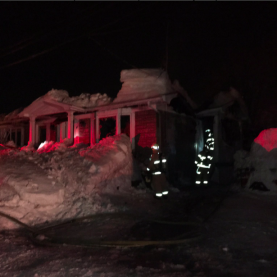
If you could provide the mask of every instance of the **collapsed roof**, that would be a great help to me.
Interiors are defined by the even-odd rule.
[[[248,110],[243,98],[239,91],[232,87],[227,91],[222,91],[218,93],[213,97],[206,102],[202,106],[199,110],[200,110],[197,114],[197,115],[202,116],[206,116],[212,115],[220,111],[225,114],[225,117],[228,118],[236,120],[247,120],[248,118]]]
[[[68,92],[64,90],[60,90],[52,89],[52,90],[47,93],[47,94],[42,97],[45,99],[49,99],[54,100],[58,102],[74,106],[85,108],[90,108],[99,106],[111,103],[111,98],[109,97],[105,94],[95,93],[97,94],[82,93],[81,95],[77,96],[70,97]]]
[[[150,99],[158,97],[163,97],[163,99],[169,103],[171,99],[175,96],[174,93],[171,82],[166,71],[162,69],[130,69],[128,70],[122,70],[120,80],[123,84],[121,89],[118,93],[117,97],[114,99],[113,103],[128,102],[133,102],[131,101]]]
[[[118,93],[116,98],[113,100],[105,94],[95,93],[97,94],[82,93],[82,95],[70,97],[68,92],[65,90],[52,89],[43,96],[38,98],[22,111],[18,109],[3,118],[2,122],[12,121],[17,118],[21,117],[28,116],[33,112],[41,114],[52,114],[67,110],[73,110],[81,112],[89,112],[102,109],[110,109],[134,105],[151,101],[163,101],[170,104],[171,100],[178,96],[177,103],[181,101],[186,108],[185,113],[189,110],[189,114],[197,112],[198,115],[203,116],[214,113],[219,109],[223,111],[227,117],[238,117],[244,119],[248,118],[248,114],[246,106],[242,97],[238,91],[231,87],[229,91],[224,92],[220,92],[199,108],[199,107],[190,97],[186,90],[181,86],[177,79],[172,83],[166,71],[160,68],[156,69],[130,69],[121,71],[120,81],[122,82],[122,87]],[[235,115],[227,108],[235,104],[236,103],[239,107]]]

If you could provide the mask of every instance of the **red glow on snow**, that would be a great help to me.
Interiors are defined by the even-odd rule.
[[[38,148],[39,149],[43,147],[47,142],[46,140],[45,142],[40,144]]]
[[[273,149],[277,148],[277,128],[272,128],[270,129],[264,130],[259,134],[257,138],[254,139],[254,142],[259,144],[269,152]]]

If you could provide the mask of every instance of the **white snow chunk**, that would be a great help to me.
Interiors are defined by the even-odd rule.
[[[116,98],[113,102],[115,103],[129,101],[139,100],[157,97],[173,92],[171,82],[168,76],[167,72],[162,69],[131,69],[129,70],[122,70],[120,79],[122,83],[123,81],[122,87],[118,94]],[[172,99],[174,96],[172,94]]]
[[[277,145],[276,141],[277,135],[277,128],[273,128],[271,129],[263,130],[255,140],[251,147],[251,149],[248,157],[250,165],[255,169],[251,173],[246,186],[248,188],[255,182],[262,182],[270,191],[275,192],[277,191]]]
[[[70,97],[68,92],[64,90],[61,90],[53,89],[44,95],[44,99],[49,99],[54,100],[58,102],[79,107],[88,108],[90,108],[108,104],[111,102],[111,98],[109,97],[105,94],[96,93],[96,94],[83,93],[78,96],[76,96]]]
[[[6,146],[16,148],[17,147],[14,141],[11,140],[7,142],[6,145]]]
[[[255,142],[259,144],[269,152],[274,149],[277,149],[277,128],[271,128],[269,129],[263,130],[254,141]]]
[[[12,216],[31,226],[41,224],[61,221],[80,216],[84,216],[101,212],[114,212],[127,207],[117,207],[113,205],[111,200],[119,196],[127,199],[131,197],[146,197],[138,192],[131,186],[132,166],[132,155],[130,138],[123,134],[104,139],[92,147],[86,147],[66,146],[64,142],[59,143],[47,142],[36,152],[31,144],[22,151],[17,151],[4,148],[0,151],[0,211]],[[18,226],[0,217],[0,229],[18,228]]]

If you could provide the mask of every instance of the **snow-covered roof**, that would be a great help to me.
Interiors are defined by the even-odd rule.
[[[111,98],[109,97],[105,94],[95,93],[97,94],[82,93],[81,95],[77,96],[70,97],[67,91],[63,90],[59,90],[53,89],[50,91],[45,95],[44,94],[44,99],[57,101],[57,102],[66,104],[72,106],[84,108],[91,108],[99,106],[108,104],[111,102]]]
[[[79,96],[71,97],[69,96],[68,92],[64,90],[59,90],[53,89],[43,96],[38,98],[22,111],[19,116],[23,117],[38,116],[54,114],[70,111],[86,112],[86,108],[92,108],[106,104],[110,103],[111,100],[106,94],[102,95],[100,93],[94,94],[90,94],[84,93]]]
[[[95,93],[97,94],[82,93],[82,95],[70,97],[66,90],[61,90],[53,89],[43,96],[38,98],[17,115],[20,117],[43,116],[61,113],[70,111],[85,112],[90,112],[98,110],[107,110],[130,106],[138,105],[157,102],[165,102],[169,103],[177,94],[177,93],[168,76],[167,72],[162,69],[133,69],[129,70],[121,70],[121,82],[123,82],[122,87],[114,101],[105,94]]]

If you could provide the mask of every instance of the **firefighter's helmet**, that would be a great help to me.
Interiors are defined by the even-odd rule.
[[[158,150],[159,150],[159,145],[156,143],[155,143],[151,145],[151,149]]]

